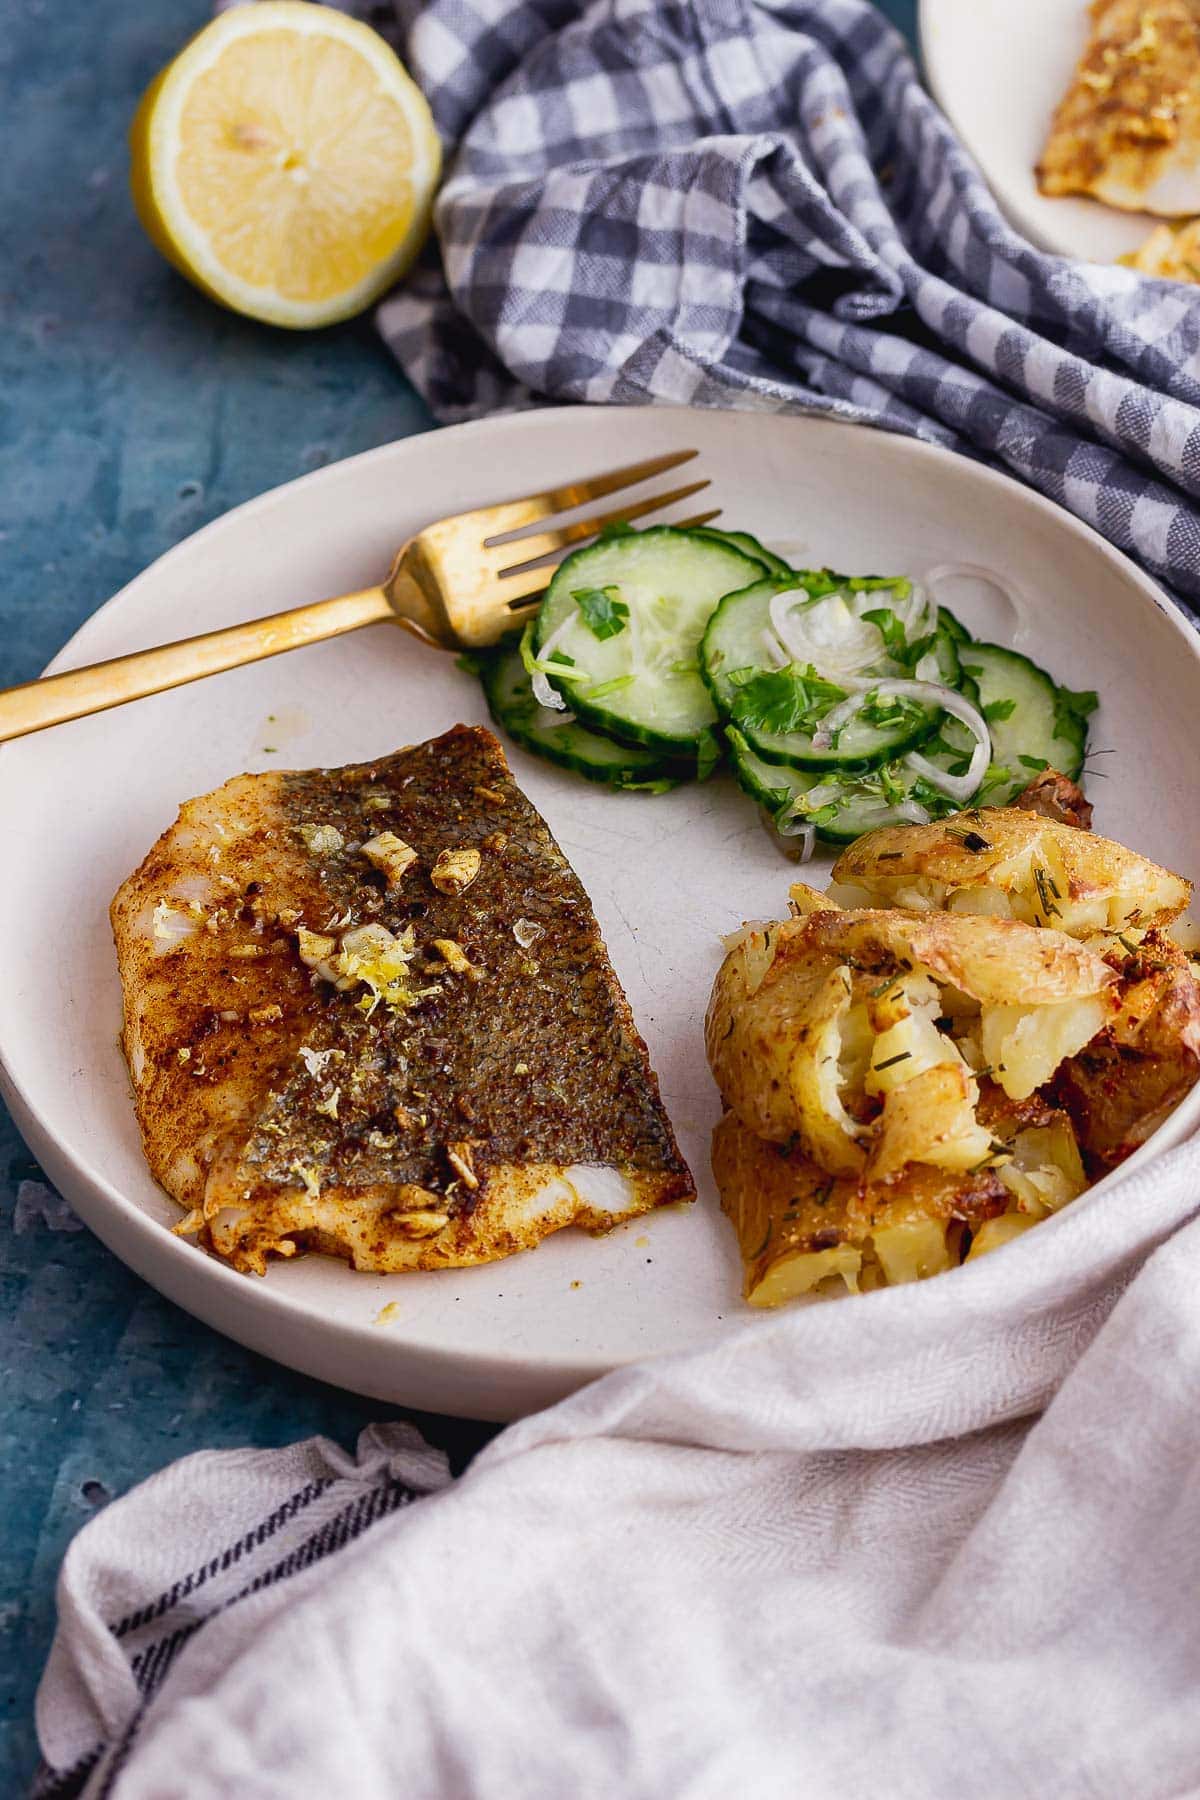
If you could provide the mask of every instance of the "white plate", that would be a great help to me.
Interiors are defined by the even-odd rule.
[[[1047,198],[1038,192],[1034,174],[1055,109],[1066,90],[1088,37],[1088,0],[920,0],[919,24],[922,55],[931,91],[980,167],[1009,220],[1035,244],[1056,254],[1107,263],[1138,247],[1158,221],[1144,213],[1125,213],[1084,197]]]
[[[595,1240],[568,1230],[529,1254],[479,1270],[377,1278],[316,1256],[274,1267],[264,1280],[239,1276],[167,1230],[180,1215],[147,1175],[118,1046],[119,992],[106,913],[109,897],[187,798],[242,770],[363,760],[485,714],[477,684],[391,627],[379,627],[17,742],[0,754],[0,836],[9,878],[0,883],[0,1067],[5,1095],[40,1162],[106,1244],[161,1291],[234,1338],[321,1378],[392,1401],[481,1417],[512,1417],[626,1360],[708,1341],[754,1317],[739,1301],[739,1260],[708,1175],[707,1137],[718,1112],[702,1049],[701,1021],[723,933],[746,917],[782,914],[791,873],[728,778],[657,798],[611,795],[510,750],[514,770],[585,882],[650,1051],[702,1198]],[[85,625],[59,661],[78,664],[365,584],[379,576],[395,543],[433,517],[684,445],[697,445],[729,524],[797,545],[810,563],[902,571],[968,557],[1010,575],[1027,594],[1016,616],[991,588],[964,586],[960,602],[968,624],[1032,652],[1070,685],[1102,690],[1094,736],[1108,780],[1095,783],[1099,827],[1184,871],[1200,870],[1200,821],[1191,782],[1200,758],[1198,645],[1148,580],[1084,526],[1008,479],[934,448],[863,428],[797,418],[668,410],[564,409],[518,415],[410,439],[326,469],[242,507],[170,552]],[[1200,1113],[1199,1091],[1164,1128],[1177,1139]],[[393,1299],[399,1315],[385,1326],[373,1322]]]

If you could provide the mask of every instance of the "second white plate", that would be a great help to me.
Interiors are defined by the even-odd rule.
[[[931,91],[975,159],[1009,220],[1038,247],[1074,258],[1108,263],[1138,247],[1158,221],[1143,213],[1124,213],[1083,197],[1046,198],[1038,192],[1034,172],[1054,113],[1087,41],[1089,21],[1086,0],[920,0],[919,25],[922,54]]]

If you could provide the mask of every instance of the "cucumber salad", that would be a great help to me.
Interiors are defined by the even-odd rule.
[[[610,532],[563,561],[519,644],[509,639],[493,653],[462,659],[481,678],[490,711],[499,726],[526,749],[622,791],[661,793],[688,779],[705,780],[727,758],[741,787],[765,809],[776,832],[808,855],[816,839],[841,845],[885,823],[927,822],[974,805],[1005,805],[1048,766],[1075,780],[1082,770],[1096,694],[1065,689],[1026,656],[974,638],[934,593],[951,566],[920,582],[901,576],[855,576],[793,568],[746,533],[706,528],[624,528]]]

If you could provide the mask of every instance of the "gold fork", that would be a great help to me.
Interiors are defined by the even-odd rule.
[[[584,519],[530,533],[531,526],[664,473],[697,456],[691,449],[664,455],[528,497],[455,515],[427,526],[400,549],[383,584],[0,691],[0,742],[379,622],[396,622],[427,644],[444,649],[486,648],[525,621],[535,610],[558,561],[571,548],[610,526],[639,519],[685,499],[710,485],[705,479]],[[717,516],[716,509],[680,522],[693,527]]]

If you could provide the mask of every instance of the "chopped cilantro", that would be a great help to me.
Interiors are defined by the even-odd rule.
[[[615,586],[610,585],[602,588],[589,588],[572,591],[571,597],[575,601],[586,624],[596,638],[603,641],[617,635],[625,629],[629,618],[629,607],[620,597],[620,590]]]
[[[982,715],[988,724],[1002,722],[1010,718],[1016,709],[1016,699],[1003,699],[987,703],[982,709]]]
[[[796,570],[790,580],[790,585],[804,591],[813,599],[822,598],[845,587],[848,578],[826,568],[818,570]]]
[[[897,804],[906,798],[906,790],[902,782],[895,777],[892,765],[884,764],[876,772],[881,792],[889,804]]]
[[[534,621],[530,619],[520,638],[519,652],[523,666],[528,674],[545,673],[556,674],[563,680],[584,681],[588,677],[575,670],[574,659],[564,651],[557,649],[553,651],[549,660],[541,660],[535,654],[533,648]]]
[[[782,733],[811,729],[834,704],[845,698],[845,690],[819,676],[812,667],[790,664],[781,669],[770,671],[738,671],[729,678],[735,690],[731,710],[735,723],[743,728]]]
[[[721,746],[713,730],[706,729],[701,732],[698,743],[696,763],[696,780],[703,782],[709,778],[717,766],[721,758]]]
[[[873,689],[867,696],[858,716],[867,724],[880,729],[907,728],[918,723],[926,714],[925,706],[906,697],[894,695],[881,696]]]
[[[862,616],[863,620],[875,625],[881,634],[887,653],[898,660],[905,658],[908,646],[903,624],[894,612],[888,608],[873,608],[863,612]]]
[[[1054,735],[1071,741],[1097,708],[1099,701],[1097,693],[1092,690],[1073,691],[1061,686],[1055,689]]]
[[[1023,755],[1019,755],[1017,759],[1022,766],[1036,772],[1044,771],[1049,765],[1047,759]]]

